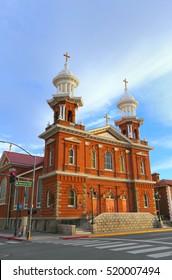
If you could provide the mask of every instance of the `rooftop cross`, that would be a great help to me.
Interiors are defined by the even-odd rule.
[[[108,115],[107,113],[104,117],[106,120],[106,125],[108,125],[108,121],[110,118],[109,119]]]
[[[68,60],[70,57],[66,51],[66,54],[63,55],[66,57],[66,63],[67,65]]]
[[[125,91],[127,94],[127,84],[128,82],[125,78],[123,81],[125,84]]]

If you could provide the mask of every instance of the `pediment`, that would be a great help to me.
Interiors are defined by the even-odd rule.
[[[97,136],[103,138],[107,140],[112,140],[120,142],[123,141],[121,142],[131,143],[130,139],[129,139],[125,136],[119,131],[114,127],[111,125],[107,125],[109,126],[105,126],[100,128],[93,129],[88,131],[91,135]]]

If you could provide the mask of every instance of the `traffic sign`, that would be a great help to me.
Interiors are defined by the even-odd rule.
[[[15,186],[22,187],[31,187],[32,183],[33,182],[23,181],[16,181],[15,184]]]

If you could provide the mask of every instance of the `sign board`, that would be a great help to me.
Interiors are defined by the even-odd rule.
[[[15,184],[15,186],[22,187],[31,187],[32,183],[33,182],[23,181],[16,181]]]

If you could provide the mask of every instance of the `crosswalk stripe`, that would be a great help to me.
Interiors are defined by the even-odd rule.
[[[151,247],[153,245],[135,245],[137,246],[133,245],[135,246],[128,246],[120,248],[111,249],[111,251],[121,251],[130,249],[143,248],[147,247]]]
[[[91,244],[95,244],[97,243],[93,241],[89,242],[83,242],[79,241],[81,242],[68,242],[66,243],[65,241],[64,245],[71,245],[76,246],[83,245],[87,244],[85,245],[89,244],[87,245]],[[98,243],[101,241],[97,241]]]
[[[0,245],[5,245],[5,243],[0,243]]]
[[[158,251],[168,249],[171,247],[163,246],[161,247],[152,248],[139,250],[130,251],[126,252],[129,253],[134,254],[145,253],[153,251]]]
[[[121,242],[116,242],[114,243],[114,242],[109,245],[107,245],[96,247],[94,248],[99,249],[105,249],[108,248],[106,249],[116,247],[126,246],[126,244],[127,243]],[[128,243],[127,245],[133,245],[138,243]]]
[[[167,252],[152,254],[146,256],[154,258],[159,258],[168,257],[172,255],[172,251],[167,251]]]
[[[100,245],[101,247],[105,246],[105,247],[109,245],[111,246],[115,243],[113,242],[108,242],[104,243],[99,243],[95,244],[94,242],[94,244],[84,245],[84,247],[95,247]],[[116,244],[119,243],[124,243],[122,242],[116,242]]]

